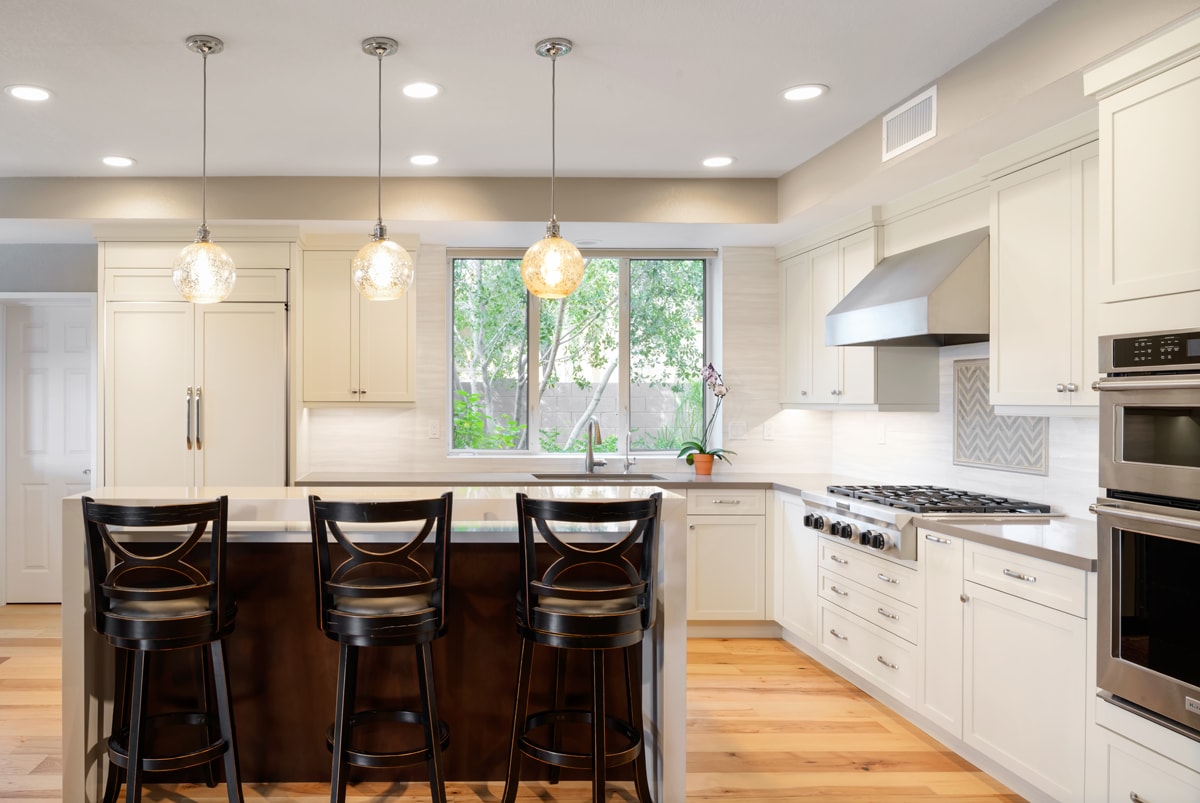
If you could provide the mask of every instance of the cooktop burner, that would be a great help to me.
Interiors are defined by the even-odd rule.
[[[850,497],[917,513],[968,513],[983,514],[1006,513],[1050,513],[1049,505],[936,486],[916,485],[849,485],[844,486],[828,486],[827,491],[832,494]]]

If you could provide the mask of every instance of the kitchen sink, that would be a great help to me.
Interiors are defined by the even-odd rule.
[[[623,474],[611,473],[591,473],[576,472],[574,473],[533,473],[533,478],[541,480],[564,480],[586,482],[642,481],[656,481],[665,479],[660,475],[644,473],[627,473]]]

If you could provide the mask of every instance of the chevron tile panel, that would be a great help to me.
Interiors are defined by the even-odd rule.
[[[955,360],[954,367],[955,411],[954,416],[954,464],[1042,475],[1048,474],[1048,441],[1049,419],[1045,417],[996,415],[989,401],[988,360]]]

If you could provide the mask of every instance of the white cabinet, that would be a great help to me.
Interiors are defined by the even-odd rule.
[[[791,406],[845,407],[885,410],[936,410],[938,399],[938,355],[936,349],[843,347],[825,346],[825,316],[878,263],[878,230],[873,227],[792,258],[782,263],[780,277],[783,303],[781,351],[783,355],[781,403]]]
[[[818,588],[818,536],[816,531],[803,525],[805,506],[799,497],[777,492],[778,561],[777,582],[777,620],[788,631],[811,644],[817,644],[818,622],[817,610]]]
[[[415,294],[410,290],[400,299],[389,301],[364,300],[351,282],[351,264],[355,251],[304,251],[303,290],[303,402],[308,403],[390,403],[415,401]]]
[[[917,711],[956,736],[962,734],[963,676],[963,541],[959,538],[918,530],[918,560],[924,576],[924,589],[921,616],[920,642],[924,652],[923,670],[918,680]]]
[[[996,406],[1094,407],[1099,403],[1090,383],[1098,376],[1095,276],[1098,258],[1098,144],[1093,142],[1060,154],[993,181],[991,257],[990,397]]]
[[[701,491],[688,490],[687,585],[688,620],[762,620],[767,618],[765,492],[760,490]],[[750,515],[727,515],[734,511]]]
[[[1192,803],[1200,800],[1200,771],[1177,763],[1116,734],[1101,730],[1096,734],[1103,742],[1106,775],[1102,800],[1108,803],[1127,803],[1131,801],[1146,803]]]

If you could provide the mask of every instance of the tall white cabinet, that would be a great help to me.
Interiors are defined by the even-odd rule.
[[[230,298],[219,304],[197,305],[181,300],[170,282],[170,262],[185,242],[101,241],[100,250],[104,310],[102,327],[103,481],[106,485],[250,486],[287,484],[288,425],[287,402],[288,340],[287,275],[294,246],[287,242],[221,242],[238,264],[238,279]]]

